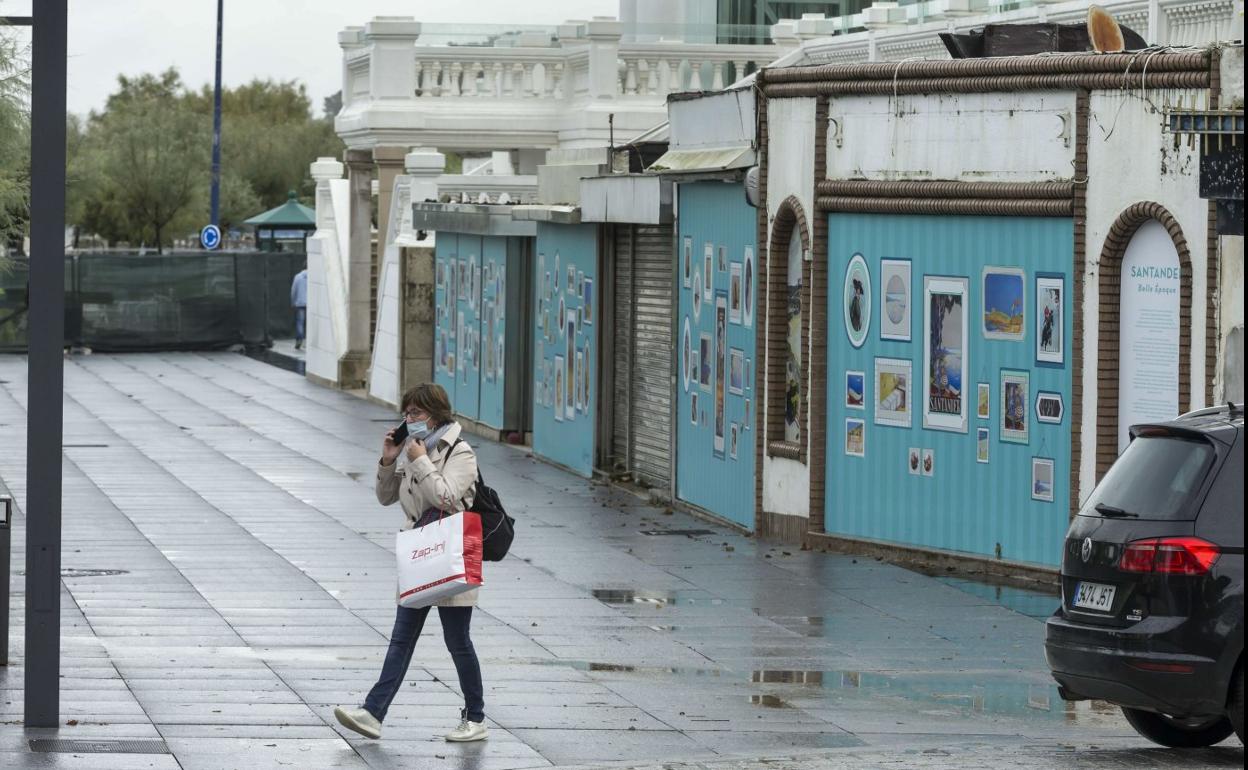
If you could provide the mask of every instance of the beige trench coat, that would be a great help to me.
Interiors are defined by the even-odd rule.
[[[382,505],[391,505],[398,501],[405,515],[403,530],[411,530],[427,509],[436,508],[452,513],[460,512],[470,507],[473,501],[478,473],[475,453],[465,439],[454,445],[461,434],[461,425],[453,423],[429,454],[409,462],[406,450],[401,452],[398,459],[389,466],[379,463],[375,487],[377,498]],[[476,606],[478,588],[452,597],[435,605],[454,607]]]

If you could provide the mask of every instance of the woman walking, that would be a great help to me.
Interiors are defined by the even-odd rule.
[[[427,383],[415,387],[404,393],[402,408],[409,438],[396,445],[394,429],[385,436],[376,481],[376,496],[384,506],[399,502],[406,517],[404,530],[432,523],[441,516],[466,510],[472,505],[478,473],[475,452],[461,437],[461,426],[453,420],[450,400],[442,386]],[[385,716],[402,683],[430,608],[413,609],[399,606],[380,676],[360,708],[337,707],[334,714],[342,725],[369,738],[379,738]],[[458,727],[445,736],[447,741],[463,742],[485,740],[483,686],[479,662],[470,637],[470,620],[479,589],[474,588],[437,604],[446,645],[453,659],[466,703]]]

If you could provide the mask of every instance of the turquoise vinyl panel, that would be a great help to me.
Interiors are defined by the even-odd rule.
[[[479,422],[499,430],[504,427],[504,395],[506,378],[503,363],[505,359],[505,346],[506,282],[508,273],[507,238],[488,235],[483,238],[482,251],[481,321],[482,339],[480,385]]]
[[[1071,271],[1072,223],[1070,219],[834,214],[829,217],[828,401],[826,527],[827,532],[1057,566],[1070,509],[1072,275]],[[965,350],[967,374],[962,389],[967,411],[966,433],[923,428],[924,276],[966,277],[967,281],[968,338]],[[984,266],[1022,269],[1025,313],[1022,341],[987,338],[984,332]],[[876,357],[910,360],[914,385],[909,429],[875,423]],[[910,260],[910,342],[881,338],[881,258]],[[1063,278],[1062,332],[1065,348],[1062,363],[1036,362],[1037,275]],[[855,347],[848,336],[844,305],[846,271],[854,254],[863,255],[870,275],[870,328],[860,347]],[[1002,441],[1001,398],[1002,370],[1024,371],[1029,376],[1027,444]],[[1032,458],[1052,459],[1052,502],[1032,499]],[[1064,411],[1059,425],[1036,420],[1036,398],[1039,391],[1060,394]],[[846,453],[846,419],[865,420],[864,457]],[[847,407],[846,371],[865,373],[864,410]],[[910,448],[932,451],[933,474],[910,473]],[[977,385],[982,381],[990,384],[990,418],[977,418]],[[988,428],[988,463],[977,462],[977,428]]]
[[[701,182],[680,185],[677,254],[678,319],[676,337],[678,357],[676,428],[677,432],[677,498],[752,530],[755,522],[755,443],[757,436],[753,374],[757,320],[754,313],[746,314],[742,295],[741,323],[733,322],[731,312],[726,326],[725,371],[729,371],[732,351],[739,351],[749,373],[742,371],[741,389],[733,388],[730,375],[723,391],[724,412],[723,450],[717,450],[715,413],[719,389],[717,365],[710,364],[705,388],[700,371],[685,379],[693,356],[700,358],[701,336],[706,335],[714,352],[716,321],[714,296],[729,289],[733,265],[740,267],[743,291],[747,248],[752,254],[748,297],[752,305],[757,295],[756,211],[747,204],[741,183]],[[704,254],[707,243],[712,249],[712,300],[703,295],[695,309],[693,293],[694,278],[705,291]],[[728,271],[719,271],[719,247],[726,247]],[[685,284],[685,243],[690,247],[690,279]],[[683,347],[686,322],[690,330],[690,350]],[[738,432],[735,457],[732,444],[733,428]],[[746,403],[751,407],[750,420],[746,421]]]
[[[558,225],[539,223],[537,230],[533,304],[535,309],[534,342],[533,451],[537,454],[585,476],[592,475],[596,421],[597,365],[599,350],[597,330],[601,329],[601,286],[598,280],[598,230],[596,225]],[[580,378],[576,374],[576,355],[580,352],[583,368]],[[564,310],[565,324],[558,323],[561,304]],[[569,336],[566,321],[572,318],[573,332]],[[588,306],[590,312],[582,313],[578,323],[578,310]],[[566,388],[569,375],[573,381],[574,389]],[[569,292],[569,267],[572,272],[572,288]],[[557,395],[562,395],[563,404],[556,404]],[[556,356],[562,364],[557,375]],[[589,287],[586,303],[586,281]]]
[[[438,233],[436,237],[435,252],[436,277],[435,296],[435,381],[454,399],[458,349],[455,322],[459,304],[455,296],[455,271],[458,261],[458,235],[454,233]],[[453,402],[453,406],[458,409],[460,405]]]

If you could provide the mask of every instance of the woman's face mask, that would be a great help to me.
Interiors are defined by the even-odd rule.
[[[418,439],[424,439],[430,432],[427,421],[423,420],[419,420],[417,421],[408,423],[408,430],[409,434]]]
[[[405,416],[408,434],[418,439],[424,439],[431,431],[428,424],[428,420],[422,416],[422,412],[406,411]]]

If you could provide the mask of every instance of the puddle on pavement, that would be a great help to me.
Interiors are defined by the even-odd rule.
[[[751,673],[751,683],[778,684],[815,685],[823,685],[824,671],[780,670],[758,670]]]
[[[725,603],[725,599],[701,596],[696,597],[680,591],[668,592],[621,588],[592,589],[593,597],[604,603],[613,605],[646,604],[659,607],[680,605],[685,606],[719,606]]]
[[[1055,588],[1053,593],[1018,588],[951,577],[937,577],[938,581],[964,592],[1011,610],[1022,615],[1040,620],[1046,619],[1056,610],[1060,600]]]
[[[563,660],[543,660],[538,662],[548,665],[558,665],[567,666],[577,670],[593,672],[624,673],[635,673],[641,675],[659,675],[720,677],[723,672],[719,670],[677,667],[650,666],[591,661]]]
[[[979,714],[1022,717],[1043,715],[1072,724],[1116,723],[1120,720],[1117,707],[1098,701],[1067,702],[1061,699],[1054,684],[999,681],[999,673],[987,672],[980,674],[898,673],[772,669],[751,671],[750,684],[791,685],[817,687],[824,690],[852,690],[867,696],[900,698],[921,706],[938,706],[939,710],[956,711],[963,715]],[[750,696],[753,703],[769,696]],[[807,690],[804,698],[813,697]]]
[[[787,709],[792,708],[791,704],[775,695],[768,694],[750,695],[749,700],[751,705],[759,706],[764,708],[783,709]]]

